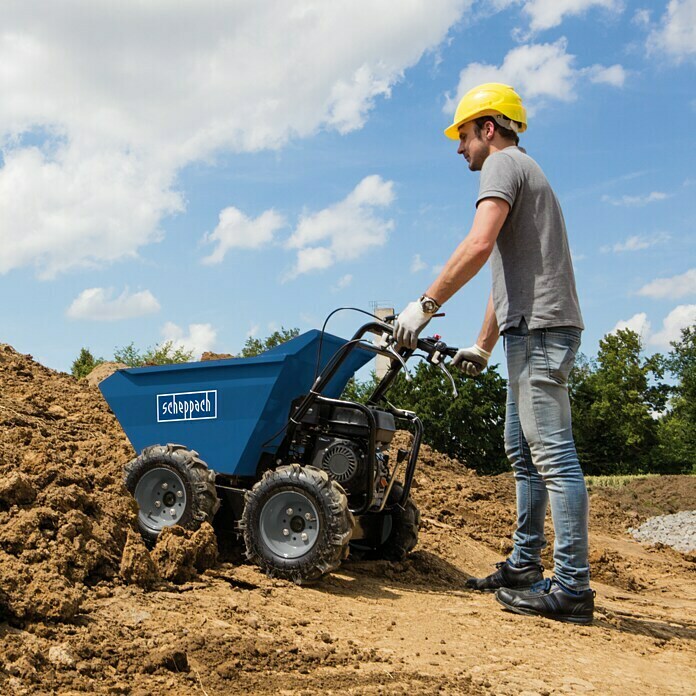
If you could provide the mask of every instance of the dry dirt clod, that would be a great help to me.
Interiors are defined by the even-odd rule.
[[[160,534],[155,547],[151,555],[155,565],[161,577],[167,580],[177,583],[184,583],[193,579],[201,572],[215,565],[218,555],[217,542],[214,530],[209,523],[204,523],[199,530],[192,532],[179,526],[165,527]]]
[[[147,588],[153,587],[161,578],[157,567],[144,543],[140,534],[134,530],[129,530],[120,565],[119,575],[125,582]]]

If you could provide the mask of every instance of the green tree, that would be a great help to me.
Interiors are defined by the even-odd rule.
[[[641,356],[641,338],[633,331],[625,329],[606,336],[601,340],[596,361],[590,361],[583,357],[579,359],[569,382],[573,413],[573,427],[576,444],[585,474],[614,474],[643,473],[659,469],[656,447],[658,442],[658,417],[666,405],[668,389],[661,381],[664,371],[664,360],[659,354],[645,358]]]
[[[425,363],[419,363],[410,382],[401,374],[386,397],[398,407],[413,410],[421,419],[425,428],[424,441],[435,449],[461,461],[481,474],[492,474],[507,471],[509,467],[504,450],[504,429],[506,394],[506,380],[497,372],[497,366],[491,366],[477,378],[469,378],[456,369],[451,370],[459,396],[454,398],[449,380],[437,369]]]
[[[94,357],[88,348],[82,347],[78,357],[72,362],[71,372],[74,377],[78,379],[85,377],[98,365],[105,361],[101,358],[95,359]]]
[[[364,381],[359,380],[353,377],[348,381],[341,396],[342,399],[348,400],[360,403],[365,403],[374,390],[377,384],[376,374],[373,370],[369,379]]]
[[[243,358],[249,357],[253,357],[290,340],[298,336],[300,332],[298,328],[286,329],[282,326],[281,329],[275,331],[269,336],[264,339],[260,339],[252,337],[248,337],[239,356]]]
[[[665,362],[667,370],[676,378],[676,385],[673,387],[669,407],[660,420],[658,431],[660,459],[664,470],[675,473],[696,473],[696,324],[682,329],[680,340],[671,343],[672,349]]]
[[[435,449],[459,460],[483,475],[507,471],[509,467],[504,451],[504,428],[506,393],[506,382],[498,372],[496,366],[492,366],[478,377],[473,379],[465,376],[458,370],[451,370],[458,392],[458,398],[454,398],[449,380],[436,368],[422,361],[413,371],[411,380],[407,380],[401,372],[386,395],[387,400],[396,407],[414,411],[423,422],[425,442]],[[363,382],[355,380],[348,384],[342,397],[365,403],[378,383],[374,372],[370,380]]]
[[[193,350],[188,351],[180,347],[175,347],[173,341],[167,341],[163,343],[149,348],[144,351],[139,350],[132,342],[126,346],[120,348],[116,348],[114,354],[114,361],[122,363],[130,367],[138,367],[146,365],[157,365],[183,363],[191,361],[193,354]]]

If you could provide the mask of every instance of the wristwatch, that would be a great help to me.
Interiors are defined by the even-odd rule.
[[[427,295],[422,295],[419,299],[423,312],[427,314],[434,314],[440,309],[440,304],[435,300]]]

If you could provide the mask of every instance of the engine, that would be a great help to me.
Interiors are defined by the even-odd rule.
[[[313,438],[314,444],[309,459],[312,465],[327,472],[330,477],[342,485],[348,493],[364,493],[367,458],[369,450],[369,428],[366,415],[361,411],[350,407],[324,405],[311,416],[311,422],[322,431]],[[396,429],[394,416],[388,412],[376,408],[372,410],[376,424],[376,468],[373,486],[388,472],[388,448]]]
[[[322,469],[328,473],[330,477],[347,489],[351,488],[351,482],[363,475],[365,455],[364,449],[360,444],[353,441],[335,437],[319,436],[316,441],[316,448],[314,452],[312,464],[316,467]]]

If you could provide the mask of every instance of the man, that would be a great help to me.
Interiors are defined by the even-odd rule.
[[[481,171],[480,186],[472,228],[424,295],[401,311],[394,326],[397,343],[415,349],[417,337],[438,309],[480,270],[490,256],[492,275],[492,289],[480,334],[474,346],[459,351],[452,362],[473,377],[485,369],[499,335],[503,336],[508,369],[508,391],[505,432],[506,453],[513,467],[517,496],[517,522],[512,553],[489,577],[467,581],[469,588],[496,592],[496,599],[508,609],[521,614],[539,615],[574,623],[591,623],[595,596],[589,585],[587,492],[573,441],[567,381],[584,327],[579,306],[565,225],[559,203],[539,165],[518,146],[518,134],[526,130],[526,113],[520,98],[510,86],[489,82],[472,89],[460,100],[453,123],[444,134],[459,141],[458,152],[468,161],[470,171]],[[550,500],[555,534],[553,579],[544,580],[539,556],[545,545],[544,518]]]

